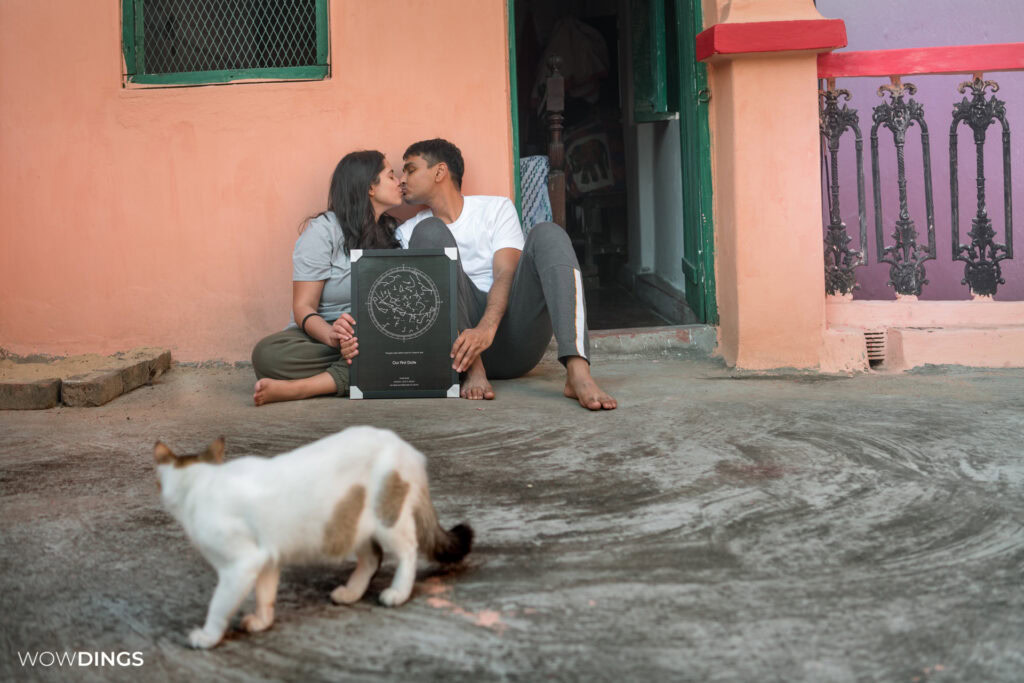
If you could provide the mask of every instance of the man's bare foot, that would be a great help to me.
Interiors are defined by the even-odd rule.
[[[305,379],[295,380],[281,380],[265,378],[258,380],[254,387],[253,402],[258,406],[274,402],[297,400],[320,395],[336,393],[337,388],[333,378],[329,373],[324,372]]]
[[[466,371],[465,376],[460,389],[460,397],[473,400],[493,400],[495,396],[493,388],[487,379],[485,370],[483,366],[482,361],[478,358],[470,368]]]
[[[564,391],[565,396],[577,400],[584,407],[592,411],[605,410],[614,410],[617,406],[617,401],[598,386],[591,375],[587,361],[580,357],[574,357],[567,360],[567,376]]]

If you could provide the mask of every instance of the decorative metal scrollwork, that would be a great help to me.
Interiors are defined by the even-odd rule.
[[[867,237],[863,164],[863,144],[857,111],[844,104],[840,110],[839,103],[840,97],[850,100],[850,91],[834,88],[834,79],[829,79],[827,89],[819,91],[824,103],[820,110],[819,126],[823,144],[827,143],[831,161],[829,184],[829,223],[824,241],[825,277],[826,292],[830,295],[851,293],[857,286],[854,271],[856,267],[867,263]],[[849,248],[851,238],[841,217],[839,191],[838,157],[841,137],[848,130],[853,131],[855,141],[860,237],[860,250],[856,251]]]
[[[903,84],[898,77],[892,77],[892,84],[878,88],[879,98],[889,94],[889,99],[874,108],[871,138],[872,173],[876,236],[879,261],[890,264],[890,279],[887,284],[895,288],[896,293],[907,295],[920,295],[923,285],[928,283],[923,263],[936,258],[935,229],[932,189],[929,138],[922,105],[914,100],[904,101],[904,93],[915,94],[917,89],[912,83]],[[916,123],[920,127],[923,156],[928,247],[926,251],[917,243],[918,233],[909,213],[904,152],[907,130]],[[897,176],[899,192],[899,214],[892,237],[896,243],[886,247],[884,242],[878,148],[878,129],[883,126],[892,132],[897,154]]]
[[[995,81],[983,81],[980,74],[975,74],[973,80],[961,83],[957,89],[963,94],[968,87],[973,91],[970,101],[965,96],[960,103],[955,104],[950,132],[950,180],[952,223],[952,241],[953,259],[965,262],[965,273],[961,284],[967,284],[974,295],[994,295],[999,284],[1006,284],[1001,275],[1000,261],[1012,258],[1012,197],[1010,147],[1010,133],[1005,114],[1005,103],[992,96],[986,100],[985,90],[990,88],[993,94],[1000,89]],[[997,120],[1002,126],[1004,208],[1005,212],[1005,245],[992,241],[996,234],[987,213],[984,168],[984,146],[987,130]],[[961,245],[959,230],[959,205],[957,128],[962,121],[973,130],[976,149],[977,173],[977,212],[972,221],[972,230],[967,234],[971,239],[970,245]]]

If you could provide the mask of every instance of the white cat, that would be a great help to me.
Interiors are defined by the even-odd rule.
[[[251,591],[255,590],[256,610],[243,618],[241,626],[250,633],[265,630],[272,624],[280,569],[282,563],[340,562],[353,555],[358,562],[347,582],[330,593],[336,603],[353,603],[362,597],[381,562],[382,549],[396,555],[397,566],[393,582],[378,598],[386,606],[397,606],[408,600],[414,583],[418,550],[434,560],[447,563],[460,561],[470,550],[474,531],[467,525],[459,525],[447,532],[440,527],[429,495],[424,456],[392,431],[363,426],[350,428],[274,458],[244,457],[223,463],[224,439],[218,439],[199,455],[178,457],[159,441],[153,450],[163,505],[183,526],[191,541],[215,568],[219,578],[203,628],[193,630],[188,637],[192,647],[211,648],[220,641],[233,614]]]

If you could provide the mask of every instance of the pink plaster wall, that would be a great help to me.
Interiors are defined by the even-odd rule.
[[[178,360],[245,360],[259,337],[284,327],[290,318],[291,250],[302,218],[325,208],[330,173],[342,154],[357,148],[380,148],[396,166],[408,142],[440,135],[459,144],[467,160],[465,192],[509,195],[513,192],[505,1],[405,0],[390,3],[330,2],[332,77],[324,81],[151,89],[122,87],[119,2],[4,0],[0,5],[0,319],[0,346],[17,354],[107,353],[142,345],[169,347]]]

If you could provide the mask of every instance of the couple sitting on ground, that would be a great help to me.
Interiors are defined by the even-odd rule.
[[[435,139],[415,143],[405,151],[401,182],[380,151],[351,152],[338,163],[331,181],[327,211],[309,220],[298,239],[293,254],[293,323],[285,330],[264,338],[254,347],[252,359],[257,378],[253,399],[256,405],[328,394],[347,395],[349,384],[348,364],[359,351],[354,319],[351,315],[350,249],[458,247],[458,336],[451,350],[452,367],[462,375],[460,396],[469,399],[493,399],[495,394],[489,380],[522,377],[538,364],[554,332],[558,357],[567,370],[564,394],[591,410],[613,410],[618,403],[595,383],[589,369],[589,338],[580,270],[571,242],[563,229],[551,222],[534,225],[525,241],[514,205],[505,197],[463,196],[461,190],[464,163],[460,150],[447,140]],[[430,207],[400,225],[385,212],[403,203]]]

